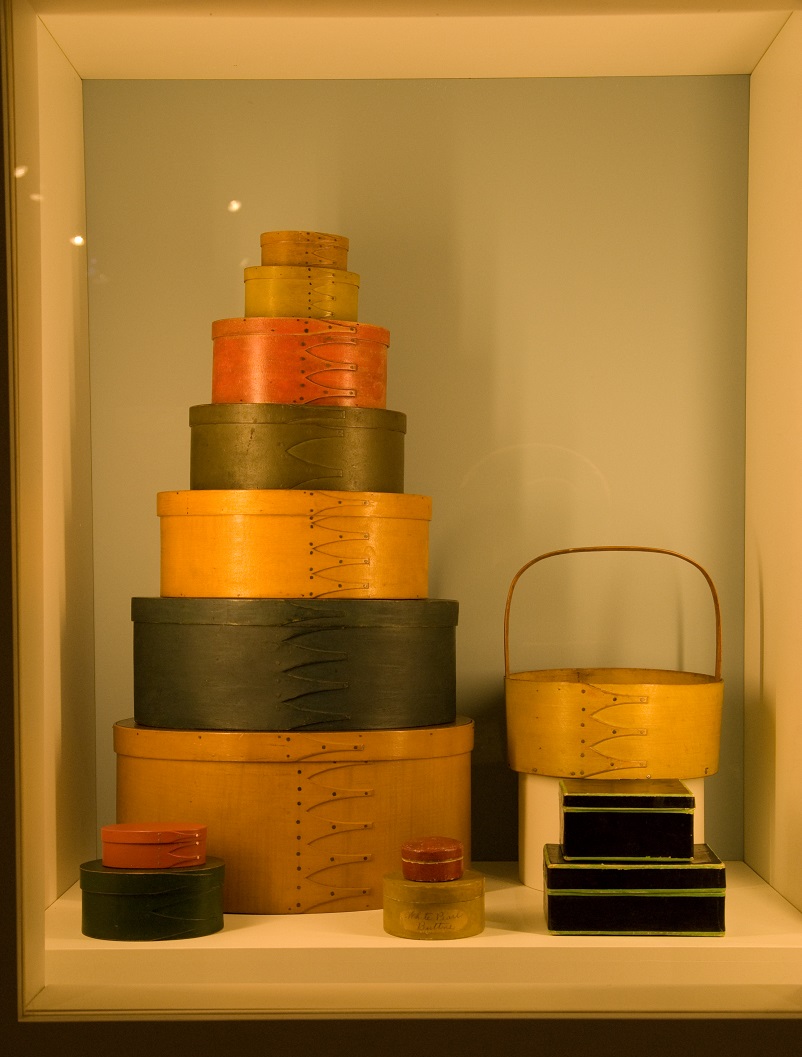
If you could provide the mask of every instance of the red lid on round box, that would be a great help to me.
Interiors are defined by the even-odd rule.
[[[401,858],[402,872],[405,879],[414,881],[437,882],[456,880],[463,875],[463,844],[455,838],[433,836],[405,842],[401,849]]]
[[[207,828],[204,824],[175,822],[152,822],[148,823],[118,823],[101,827],[102,851],[102,866],[127,869],[155,869],[202,865],[206,860],[206,838]]]

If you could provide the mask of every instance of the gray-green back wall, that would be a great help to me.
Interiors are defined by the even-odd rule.
[[[390,328],[388,407],[408,414],[405,491],[432,495],[430,596],[459,599],[458,707],[477,721],[474,767],[474,857],[516,858],[516,780],[504,760],[502,624],[508,582],[523,562],[548,549],[599,544],[638,544],[679,550],[704,564],[718,585],[723,605],[726,696],[721,772],[706,784],[707,838],[721,856],[740,857],[745,264],[748,78],[740,77],[457,81],[85,82],[96,590],[99,825],[114,819],[113,721],[132,715],[130,597],[159,593],[157,490],[189,487],[188,406],[211,401],[211,320],[243,314],[243,267],[259,263],[259,234],[270,229],[317,229],[350,237],[349,267],[362,276],[359,319]],[[512,669],[576,665],[652,666],[712,671],[712,608],[695,571],[667,558],[582,555],[545,561],[523,579],[513,607]]]

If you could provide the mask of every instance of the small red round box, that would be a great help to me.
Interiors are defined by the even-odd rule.
[[[405,879],[424,882],[440,882],[458,880],[463,874],[463,844],[455,838],[433,836],[406,842],[401,847],[401,860],[402,872]]]

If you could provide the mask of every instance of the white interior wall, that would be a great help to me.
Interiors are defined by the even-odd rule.
[[[802,835],[797,748],[802,741],[802,710],[799,703],[800,603],[802,596],[802,549],[798,538],[802,521],[802,367],[799,351],[802,346],[802,312],[799,292],[802,287],[802,179],[802,15],[796,13],[751,77],[749,249],[749,352],[747,382],[747,494],[745,716],[748,751],[745,756],[746,860],[796,906],[802,907],[802,876],[798,867]]]
[[[17,482],[15,582],[18,608],[17,659],[21,754],[19,766],[21,858],[25,882],[18,895],[26,945],[22,961],[22,999],[27,1000],[42,986],[42,910],[75,882],[76,867],[96,848],[94,675],[93,582],[90,421],[85,252],[70,239],[85,232],[81,79],[25,4],[15,4],[13,53],[17,103],[13,133],[14,277],[11,309],[17,350],[11,367],[14,392],[14,470]]]
[[[359,318],[391,329],[388,406],[408,413],[406,489],[433,496],[430,595],[461,600],[458,646],[460,709],[477,719],[475,849],[478,858],[515,858],[517,782],[504,763],[502,617],[508,581],[524,561],[551,548],[616,543],[662,546],[686,553],[706,566],[719,588],[724,612],[726,707],[721,770],[706,789],[707,839],[725,857],[741,857],[741,724],[745,255],[748,78],[720,77],[414,81],[85,82],[94,496],[99,825],[114,818],[113,721],[132,714],[130,596],[158,593],[157,490],[188,486],[188,406],[210,400],[211,320],[242,312],[242,267],[257,262],[261,230],[300,227],[338,232],[351,238],[349,266],[363,276]],[[574,564],[541,570],[516,611],[514,667],[616,663],[712,671],[712,618],[703,583],[666,560],[577,557]]]
[[[40,170],[39,188],[22,176],[19,191],[40,194],[35,202],[42,214],[42,288],[43,526],[48,539],[44,568],[45,589],[42,631],[47,645],[43,656],[44,750],[55,765],[46,770],[46,840],[59,850],[46,873],[48,902],[74,882],[73,861],[95,845],[95,790],[91,777],[94,770],[94,633],[91,597],[94,581],[91,510],[91,441],[85,244],[86,223],[82,125],[80,118],[82,83],[46,31],[38,27]]]

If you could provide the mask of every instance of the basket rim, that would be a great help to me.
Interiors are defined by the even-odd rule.
[[[504,678],[512,680],[549,683],[571,686],[578,686],[582,684],[634,686],[641,685],[682,685],[683,679],[688,679],[688,685],[724,683],[720,676],[680,669],[618,667],[568,667],[551,669],[522,669],[515,672],[507,672]],[[641,676],[646,678],[620,678],[627,673],[632,676]],[[654,676],[677,676],[663,681]],[[545,678],[553,675],[553,679]]]

